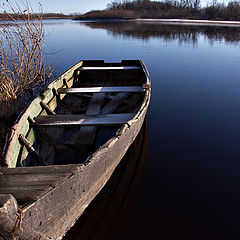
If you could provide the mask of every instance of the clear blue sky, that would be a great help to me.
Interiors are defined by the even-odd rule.
[[[84,13],[91,10],[100,10],[105,8],[108,2],[109,3],[113,1],[111,0],[37,0],[39,1],[34,0],[30,0],[31,3],[34,8],[35,9],[38,4],[38,2],[41,2],[43,9],[44,12],[49,12],[66,13],[64,14],[72,13],[81,12],[79,13]],[[212,0],[201,0],[202,5],[203,4],[208,2],[212,2]],[[228,2],[228,0],[217,0],[220,2]],[[20,0],[15,1],[20,2]]]

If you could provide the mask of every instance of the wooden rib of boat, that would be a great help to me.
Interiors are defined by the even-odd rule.
[[[107,182],[116,167],[137,135],[143,123],[149,103],[151,91],[149,75],[142,61],[136,60],[125,60],[120,63],[106,63],[102,61],[94,61],[86,60],[78,63],[50,83],[44,91],[32,101],[19,117],[9,133],[4,150],[2,166],[0,170],[0,239],[13,239],[19,236],[23,239],[61,239]]]

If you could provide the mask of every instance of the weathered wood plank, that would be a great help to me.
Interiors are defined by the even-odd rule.
[[[130,81],[126,78],[128,80],[122,81],[124,80],[106,80],[110,77],[108,76],[104,78],[103,79],[103,80],[85,80],[83,77],[84,81],[80,81],[78,82],[78,86],[79,88],[90,87],[108,87],[113,86],[111,87],[116,87],[116,83],[117,81],[117,86],[140,86],[138,85],[142,83],[138,81]],[[95,79],[96,79],[96,76],[97,76],[97,78],[99,74],[94,74],[97,75],[93,77]],[[128,76],[128,74],[125,75]],[[58,87],[61,88],[63,87]]]
[[[105,95],[104,93],[97,93],[93,94],[93,95],[90,103],[86,114],[89,115],[95,114],[99,114],[101,110],[101,107],[104,101]]]
[[[140,69],[140,67],[134,66],[122,66],[118,67],[81,67],[78,69],[83,70],[133,70]]]
[[[39,199],[41,196],[47,192],[48,192],[54,188],[50,186],[44,186],[46,187],[40,186],[32,186],[30,185],[28,186],[3,187],[2,186],[0,190],[1,194],[11,194],[16,198],[18,202],[35,201]]]
[[[118,108],[118,106],[122,104],[124,99],[128,97],[129,95],[129,93],[120,93],[115,96],[114,97],[102,110],[102,114],[109,114],[111,113]]]
[[[49,114],[54,115],[56,114],[45,102],[41,101],[40,103],[42,106]]]
[[[133,118],[135,114],[106,114],[104,115],[61,115],[43,116],[39,116],[35,118],[35,122],[34,125],[39,126],[71,126],[75,125],[92,126],[110,126],[121,125],[128,122],[129,120]]]
[[[35,163],[42,164],[43,164],[43,159],[41,157],[36,151],[29,141],[21,134],[19,136],[19,140],[26,148],[29,153],[34,159],[37,162]]]
[[[88,145],[93,143],[95,136],[95,135],[97,128],[96,126],[83,126],[66,142],[69,144],[74,144],[74,145],[78,144],[83,144]],[[87,110],[86,115],[93,114],[99,114],[101,113],[101,109],[104,102],[104,99],[106,94],[104,93],[95,93],[93,95]]]
[[[26,147],[27,146],[23,146],[22,148],[22,152],[20,152],[21,156],[20,154],[19,159],[18,165],[22,165],[23,161],[26,159],[29,154],[29,152]],[[35,137],[34,132],[32,127],[26,136],[27,139],[30,144],[33,145],[35,140]]]
[[[96,126],[84,126],[82,127],[81,127],[79,132],[75,135],[74,142],[74,144],[92,144],[95,138],[95,136],[97,128]],[[86,114],[87,115],[95,114],[99,114],[101,113],[101,109],[104,102],[104,99],[106,94],[104,93],[95,93],[92,98],[87,111]]]
[[[103,93],[114,92],[143,92],[144,90],[142,86],[124,86],[122,87],[95,87],[77,88],[60,88],[56,91],[59,93],[64,94],[69,93],[67,94],[85,93],[95,93],[99,92]]]
[[[61,173],[65,173],[74,171],[80,166],[75,164],[74,164],[71,164],[67,165],[63,165],[45,166],[25,167],[9,168],[0,168],[0,170],[4,176],[6,174],[9,175],[16,175],[35,174],[42,174]]]
[[[0,177],[0,194],[11,194],[18,200],[22,202],[33,200],[37,200],[40,196],[49,191],[63,182],[69,177],[73,175],[71,172],[63,172],[39,173],[35,174],[31,173],[25,174],[11,174],[7,175],[3,170],[4,173]],[[55,170],[59,170],[58,166]],[[38,166],[36,169],[40,169]]]
[[[50,108],[51,109],[55,110],[58,104],[57,103],[57,97],[55,96],[49,101],[48,105]]]
[[[71,173],[46,173],[48,174],[42,173],[44,174],[35,174],[15,175],[8,175],[4,174],[0,176],[0,188],[10,186],[24,186],[33,185],[31,186],[38,185],[50,185],[50,184],[60,180],[61,179],[71,175]],[[0,190],[1,192],[1,188]]]

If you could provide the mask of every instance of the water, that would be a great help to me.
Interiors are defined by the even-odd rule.
[[[142,186],[141,194],[132,205],[132,217],[128,216],[129,221],[122,239],[154,239],[169,240],[176,239],[239,239],[240,235],[240,160],[240,78],[240,28],[234,27],[212,27],[130,23],[124,22],[116,23],[83,23],[66,20],[47,20],[45,24],[48,34],[45,52],[49,54],[50,60],[59,74],[81,59],[103,59],[107,61],[118,61],[124,59],[142,59],[150,72],[152,83],[152,96],[147,118],[149,130],[149,152],[145,177]],[[66,239],[82,239],[84,232],[80,230],[84,220],[80,220],[73,233]],[[106,239],[102,234],[95,236],[93,233],[89,239]]]

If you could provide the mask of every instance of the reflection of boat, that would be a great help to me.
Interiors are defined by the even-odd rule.
[[[133,143],[128,150],[126,154],[103,189],[90,205],[84,214],[80,218],[76,224],[67,234],[64,240],[73,240],[77,239],[86,240],[113,240],[111,239],[117,240],[124,239],[124,234],[128,226],[128,222],[131,218],[141,186],[145,170],[148,157],[148,135],[147,122],[145,121],[141,130]]]
[[[74,223],[105,184],[137,135],[144,120],[150,99],[150,78],[142,61],[132,60],[119,63],[104,63],[104,61],[81,61],[48,85],[41,95],[35,98],[21,115],[11,130],[5,147],[3,164],[8,168],[1,168],[0,183],[0,220],[1,224],[0,233],[8,239],[12,236],[21,234],[21,239],[38,239],[44,237],[55,239],[61,238]]]

